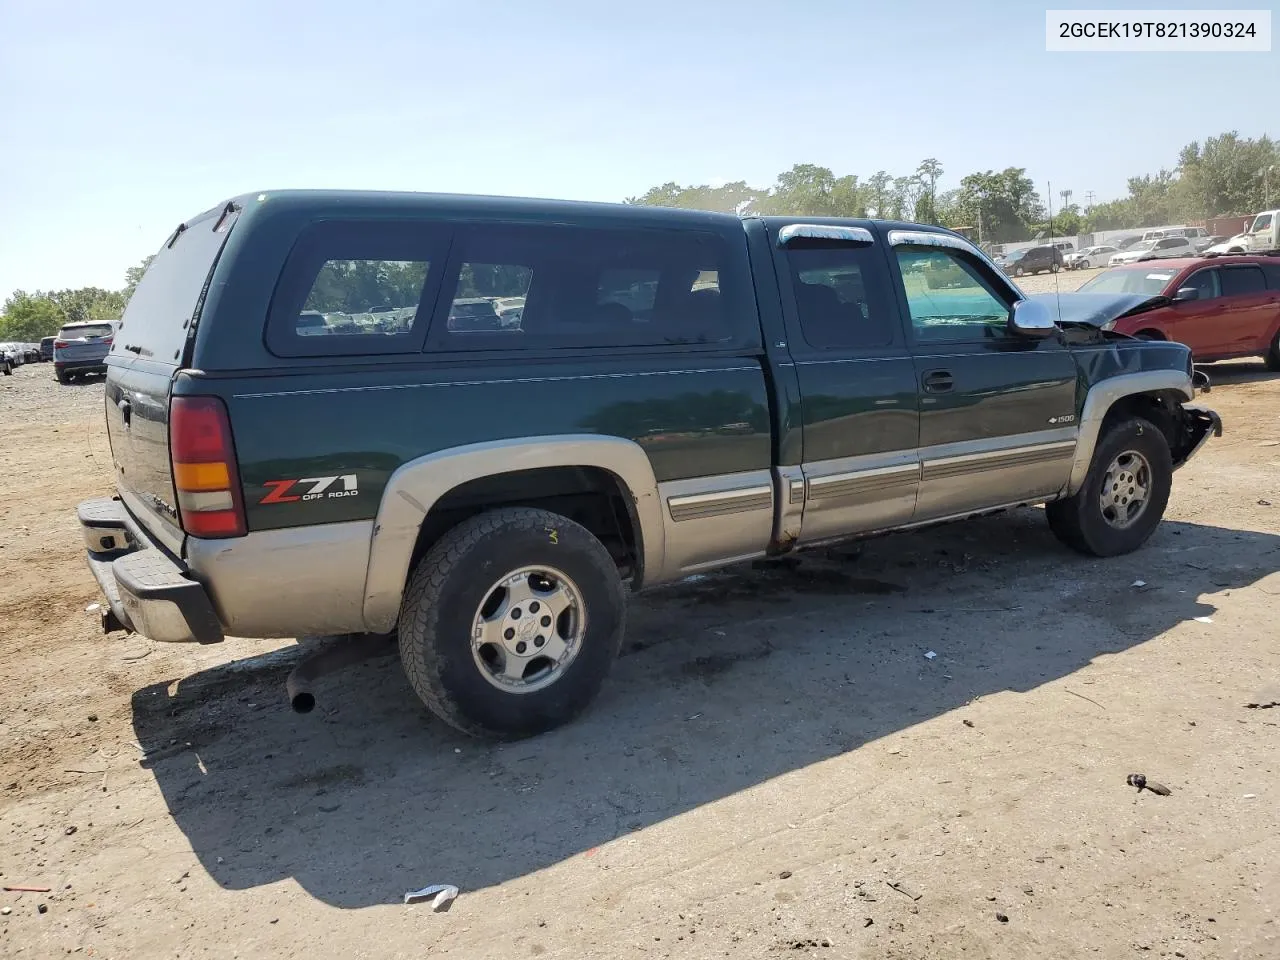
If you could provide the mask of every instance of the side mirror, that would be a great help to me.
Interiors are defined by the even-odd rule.
[[[1041,338],[1050,336],[1057,330],[1057,326],[1049,309],[1040,301],[1022,300],[1015,303],[1008,324],[1013,334],[1026,337]]]
[[[1174,298],[1175,302],[1195,301],[1199,299],[1199,289],[1195,287],[1187,286],[1178,289]]]

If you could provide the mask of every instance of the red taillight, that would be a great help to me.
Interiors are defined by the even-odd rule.
[[[113,342],[113,338],[109,337],[102,340],[101,343],[110,346]]]
[[[214,397],[175,397],[171,401],[169,427],[171,459],[179,509],[184,530],[191,535],[205,537],[234,537],[246,534],[246,524],[238,477],[238,469],[227,411],[221,400]]]
[[[54,348],[64,348],[68,346],[69,342],[65,340],[57,339],[54,342]]]

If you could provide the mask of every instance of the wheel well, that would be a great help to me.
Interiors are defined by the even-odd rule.
[[[641,541],[633,501],[624,483],[613,473],[598,467],[565,466],[516,471],[477,478],[453,488],[433,505],[421,524],[411,561],[411,568],[451,528],[477,514],[500,507],[522,506],[539,508],[565,516],[583,526],[599,539],[614,559],[623,577],[640,575]]]
[[[1104,435],[1119,422],[1135,417],[1147,420],[1159,428],[1164,435],[1172,451],[1177,447],[1180,422],[1177,413],[1177,407],[1182,397],[1174,391],[1163,391],[1154,393],[1136,394],[1122,397],[1113,404],[1105,416],[1099,435]]]
[[[1151,340],[1157,340],[1164,341],[1168,339],[1163,332],[1157,329],[1143,329],[1133,335],[1138,338],[1143,338]]]

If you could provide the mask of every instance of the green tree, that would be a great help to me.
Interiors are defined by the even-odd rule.
[[[56,303],[46,295],[39,292],[32,295],[18,289],[5,301],[3,314],[0,318],[0,341],[36,342],[44,337],[54,335],[66,319]]]
[[[144,258],[138,266],[127,268],[125,278],[125,287],[122,292],[125,304],[131,298],[138,284],[154,259],[154,254]]]
[[[916,202],[915,219],[919,222],[936,223],[938,215],[937,210],[937,183],[943,172],[943,167],[937,159],[929,158],[920,163],[915,174],[925,186],[920,197]]]
[[[89,287],[72,290],[63,290],[47,294],[48,298],[58,306],[68,322],[81,322],[91,320],[117,320],[122,315],[126,300],[123,291],[110,291],[100,288]]]

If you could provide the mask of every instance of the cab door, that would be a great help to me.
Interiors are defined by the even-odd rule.
[[[1077,367],[1069,348],[1057,337],[1034,339],[1014,336],[1007,323],[1018,293],[961,239],[937,233],[896,230],[889,233],[898,296],[906,319],[920,405],[920,488],[913,520],[926,521],[984,509],[1039,500],[1062,489],[1069,477],[1077,433]]]
[[[914,365],[905,338],[898,302],[892,291],[883,243],[868,222],[864,226],[776,222],[770,223],[790,358],[794,364],[801,398],[803,449],[801,479],[791,481],[784,493],[795,510],[797,498],[804,502],[798,542],[808,543],[896,526],[908,522],[914,513],[920,470],[918,455],[919,416]]]

